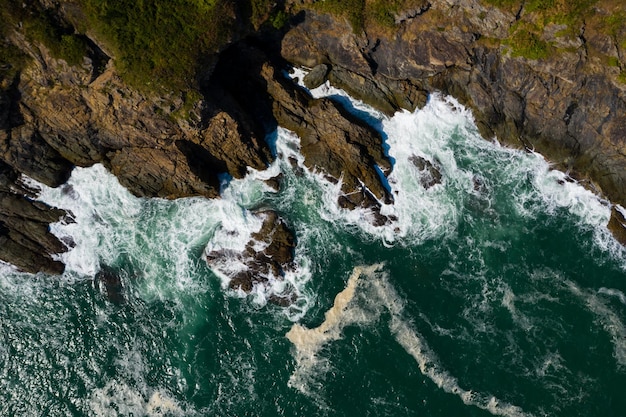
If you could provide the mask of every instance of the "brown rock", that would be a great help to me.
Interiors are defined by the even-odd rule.
[[[441,91],[454,96],[473,110],[477,126],[485,137],[542,153],[561,169],[579,172],[599,186],[602,193],[614,202],[626,205],[626,118],[626,90],[618,72],[625,66],[623,45],[614,42],[603,24],[605,17],[615,13],[599,2],[580,28],[571,27],[565,32],[560,25],[548,24],[541,35],[543,39],[561,49],[550,49],[544,59],[530,59],[513,55],[501,40],[508,38],[513,24],[526,23],[533,25],[533,13],[526,13],[523,8],[490,6],[479,0],[443,0],[429,2],[431,6],[416,13],[400,11],[398,16],[404,16],[393,30],[383,30],[367,24],[363,32],[355,34],[343,20],[307,10],[302,22],[288,32],[282,42],[282,55],[293,63],[310,67],[320,64],[332,66],[328,77],[332,82],[388,114],[397,106],[411,109],[416,100],[401,101],[411,91]],[[397,82],[405,83],[405,90],[389,99],[387,91],[398,92]]]
[[[330,71],[330,66],[323,64],[319,64],[312,69],[304,78],[303,81],[306,87],[310,89],[314,89],[325,83],[327,81],[327,77]]]
[[[626,245],[626,219],[622,213],[613,206],[611,212],[611,217],[607,227],[611,231],[614,236],[622,245]]]
[[[207,263],[211,266],[216,265],[225,257],[237,257],[245,265],[246,269],[230,276],[229,288],[240,289],[247,293],[251,292],[254,285],[266,283],[269,278],[282,279],[286,270],[293,269],[294,251],[297,244],[293,233],[288,227],[282,218],[274,211],[264,211],[254,214],[263,218],[262,228],[252,235],[243,253],[233,253],[229,251],[220,250],[212,251],[206,254]],[[273,297],[271,301],[281,304],[293,299],[289,293]]]
[[[382,150],[382,140],[379,133],[359,119],[347,112],[340,104],[329,99],[313,99],[308,93],[280,75],[269,65],[264,65],[261,74],[267,83],[267,88],[274,101],[274,115],[280,125],[294,131],[301,139],[301,150],[305,158],[305,165],[311,169],[319,169],[337,179],[342,178],[343,184],[342,189],[347,195],[356,192],[361,193],[365,186],[378,200],[388,200],[389,196],[374,166],[378,165],[384,172],[389,172],[391,165]]]
[[[210,162],[210,157],[198,151],[203,149],[181,141],[178,147],[173,147],[166,149],[140,148],[124,148],[109,155],[109,168],[113,174],[117,176],[121,184],[140,196],[157,196],[167,198],[175,198],[188,196],[201,195],[209,197],[218,197],[219,183],[216,171]],[[203,165],[204,160],[210,164]]]

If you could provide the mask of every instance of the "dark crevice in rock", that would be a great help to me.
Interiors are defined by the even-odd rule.
[[[515,21],[519,21],[521,19],[524,8],[526,4],[526,0],[522,1],[518,10],[515,15]]]
[[[96,80],[99,76],[103,74],[111,58],[91,39],[84,35],[78,35],[88,47],[88,56],[91,61],[92,69],[91,80],[90,78],[89,84]]]
[[[565,114],[563,118],[563,121],[567,124],[565,125],[569,125],[571,118],[573,114],[578,108],[578,103],[576,102],[572,102],[567,108]]]
[[[24,119],[19,109],[21,97],[19,89],[20,74],[18,72],[13,78],[6,89],[0,89],[0,130],[9,130],[14,127],[24,124]]]
[[[418,7],[404,11],[398,14],[394,15],[394,20],[396,25],[403,23],[406,21],[413,19],[423,14],[429,10],[432,6],[431,2],[426,2]]]
[[[200,145],[186,140],[179,140],[175,142],[176,147],[183,153],[192,172],[209,185],[217,189],[219,188],[219,174],[228,172],[225,162],[213,156],[210,152]]]
[[[373,56],[376,51],[380,45],[381,42],[380,39],[376,39],[373,46],[366,50],[362,50],[362,56],[369,66],[372,76],[375,76],[378,68],[378,64]]]

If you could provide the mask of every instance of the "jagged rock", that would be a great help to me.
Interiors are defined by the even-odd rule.
[[[58,186],[66,181],[74,165],[83,166],[102,163],[120,178],[120,182],[136,195],[173,198],[197,195],[216,197],[219,193],[219,174],[229,172],[235,179],[244,176],[248,167],[264,169],[271,160],[271,155],[263,139],[265,132],[250,126],[245,111],[238,114],[219,111],[219,106],[207,99],[199,102],[189,110],[191,115],[189,121],[183,117],[184,100],[173,95],[163,97],[138,91],[124,84],[111,62],[94,80],[92,66],[70,67],[61,60],[54,59],[42,45],[28,51],[36,55],[33,64],[23,71],[15,87],[19,93],[11,96],[13,107],[17,109],[19,121],[0,131],[0,157],[20,171],[50,186]]]
[[[282,182],[284,177],[282,173],[269,179],[265,180],[265,183],[273,190],[277,192],[280,191]]]
[[[310,89],[314,89],[318,87],[326,82],[330,70],[330,66],[323,64],[319,64],[312,69],[309,73],[305,75],[303,81],[306,87]]]
[[[412,155],[408,160],[421,172],[420,181],[421,185],[426,189],[428,189],[442,182],[442,175],[439,168],[432,162],[420,156]]]
[[[0,161],[0,259],[16,266],[23,271],[32,273],[43,272],[53,274],[61,274],[65,266],[60,262],[53,260],[51,255],[65,252],[68,247],[49,232],[49,223],[56,222],[68,216],[65,211],[50,207],[45,204],[14,193],[21,191],[21,186],[15,182],[19,178],[14,170]]]
[[[319,170],[336,181],[341,178],[345,195],[357,206],[379,206],[378,200],[389,202],[390,198],[374,165],[378,165],[386,173],[392,167],[382,151],[382,139],[376,130],[348,112],[341,104],[329,99],[315,99],[304,89],[298,86],[271,63],[268,54],[249,43],[242,42],[224,53],[215,70],[215,79],[207,88],[224,98],[224,106],[237,114],[247,109],[258,116],[250,122],[273,129],[277,124],[294,131],[301,139],[301,150],[305,158],[305,165],[309,168]]]
[[[211,165],[202,166],[202,154],[195,154],[193,148],[184,149],[184,151],[172,152],[170,148],[166,149],[138,148],[132,147],[122,149],[110,155],[109,168],[113,174],[117,176],[121,184],[132,191],[136,195],[149,197],[156,196],[167,198],[174,198],[198,195],[218,197],[219,181],[216,174],[212,169]]]
[[[332,84],[345,90],[352,95],[390,115],[401,108],[406,108],[412,110],[425,104],[427,95],[421,87],[399,77],[382,75],[378,67],[378,63],[372,60],[372,53],[381,49],[380,39],[369,40],[366,36],[354,34],[351,27],[343,20],[307,11],[303,22],[296,26],[286,34],[281,44],[281,53],[287,60],[301,66],[316,67],[323,65],[331,68],[327,75]],[[412,61],[405,61],[401,66],[410,66]]]
[[[266,80],[268,93],[272,96],[274,115],[280,125],[294,131],[301,138],[301,151],[305,158],[304,162],[308,168],[321,170],[337,179],[342,178],[342,188],[347,198],[357,205],[368,205],[371,200],[365,197],[369,192],[378,200],[389,201],[390,198],[374,166],[378,165],[384,172],[389,172],[391,165],[382,150],[382,140],[379,133],[370,126],[348,113],[340,104],[329,99],[313,99],[309,94],[275,71],[270,65],[264,64],[260,75]]]
[[[398,91],[396,83],[402,82],[406,90],[394,97],[407,97],[407,91],[439,91],[452,95],[473,110],[476,123],[483,136],[542,153],[561,169],[582,173],[613,202],[626,205],[626,159],[623,155],[626,148],[626,91],[618,69],[625,67],[623,46],[613,42],[603,29],[601,20],[587,19],[584,27],[570,29],[567,35],[555,25],[547,25],[542,36],[545,40],[563,48],[542,59],[530,59],[512,54],[503,40],[509,38],[514,23],[527,18],[532,24],[532,15],[526,16],[523,8],[492,7],[478,0],[432,0],[429,8],[400,23],[392,30],[382,31],[371,25],[356,35],[346,21],[306,9],[301,20],[282,40],[282,55],[291,62],[309,67],[324,64],[332,67],[328,77],[332,82],[388,114],[398,106],[412,110],[412,103],[390,100],[386,91]],[[598,10],[598,16],[610,14],[610,10]],[[607,60],[618,64],[606,65]]]
[[[63,263],[51,259],[50,257],[42,255],[39,251],[34,251],[27,247],[15,241],[13,236],[8,235],[5,227],[0,223],[0,259],[13,265],[24,272],[35,273],[41,272],[55,275],[59,275],[64,272],[64,267]]]
[[[228,113],[221,111],[210,119],[208,127],[201,132],[201,137],[198,144],[215,159],[214,165],[223,164],[221,171],[230,173],[234,178],[242,178],[247,172],[248,167],[260,170],[264,170],[272,159],[266,143],[250,132],[246,133],[240,133],[241,126]]]
[[[614,206],[613,206],[611,210],[611,215],[610,220],[608,224],[609,229],[615,237],[622,245],[626,245],[626,219],[621,211]]]
[[[293,269],[294,251],[296,244],[295,236],[281,217],[274,211],[262,211],[254,214],[264,219],[259,231],[252,234],[242,253],[234,253],[228,250],[221,249],[208,251],[205,255],[208,264],[219,270],[220,264],[229,258],[235,258],[244,266],[229,275],[230,281],[229,285],[231,289],[240,289],[247,293],[251,292],[254,286],[258,284],[262,285],[270,279],[283,279],[285,271]],[[282,296],[276,296],[275,302],[284,302],[289,298],[289,294]]]

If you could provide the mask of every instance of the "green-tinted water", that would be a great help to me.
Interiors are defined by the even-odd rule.
[[[297,175],[286,158],[297,155],[297,140],[280,130],[275,146],[281,158],[265,173],[252,172],[245,180],[230,182],[221,201],[189,199],[174,202],[134,199],[101,167],[77,170],[68,185],[60,190],[42,189],[42,199],[74,211],[76,224],[54,226],[56,234],[72,236],[78,246],[65,258],[69,268],[63,277],[26,276],[3,267],[0,282],[0,415],[15,416],[180,416],[520,416],[626,416],[626,254],[605,231],[609,206],[549,167],[539,156],[508,150],[479,138],[468,114],[452,101],[434,97],[422,112],[397,115],[389,121],[374,113],[385,133],[395,168],[388,181],[397,201],[383,210],[398,216],[398,222],[383,229],[370,226],[365,212],[344,212],[335,205],[337,187],[312,174]],[[279,210],[296,232],[298,270],[287,278],[299,297],[289,309],[265,303],[268,296],[282,289],[279,282],[248,297],[225,289],[227,278],[208,269],[201,256],[206,244],[232,248],[242,244],[219,232],[226,227],[243,233],[257,226],[247,209],[263,205]],[[121,272],[125,302],[113,304],[92,280],[102,262]],[[410,161],[412,154],[424,157],[439,165],[444,182],[426,190],[420,184],[420,173]],[[260,180],[282,171],[285,175],[283,190],[273,195]],[[285,335],[298,323],[306,337],[291,342]]]

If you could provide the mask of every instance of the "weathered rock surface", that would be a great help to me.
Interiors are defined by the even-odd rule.
[[[342,180],[342,188],[347,198],[357,205],[371,206],[367,195],[371,193],[378,200],[389,202],[390,198],[374,165],[378,165],[384,172],[390,172],[391,166],[382,149],[382,139],[377,131],[352,115],[338,103],[329,99],[314,99],[306,92],[268,65],[264,65],[261,74],[267,83],[267,88],[274,101],[273,105],[274,115],[280,125],[295,132],[301,139],[301,151],[305,158],[305,164],[308,168],[319,170],[335,178]]]
[[[307,91],[296,84],[274,65],[266,53],[253,45],[243,42],[224,53],[217,67],[214,81],[218,82],[228,106],[233,110],[235,103],[239,103],[239,111],[245,110],[245,106],[252,107],[250,111],[256,114],[257,124],[272,129],[279,125],[295,132],[301,138],[301,150],[305,158],[305,164],[308,168],[320,171],[337,181],[341,179],[344,198],[350,200],[352,208],[359,206],[375,208],[380,205],[379,201],[391,201],[375,165],[388,174],[391,166],[382,149],[382,138],[378,132],[345,109],[342,104],[329,99],[314,99]],[[229,71],[227,75],[222,73],[222,59]],[[245,69],[245,73],[232,73],[237,69]],[[217,86],[211,84],[210,89],[216,90]]]
[[[68,248],[49,232],[49,224],[61,220],[67,216],[66,212],[32,200],[23,195],[28,191],[21,187],[18,181],[18,175],[12,168],[0,161],[0,259],[10,263],[25,271],[33,273],[42,272],[53,274],[61,274],[65,268],[63,264],[53,259],[52,254],[65,252]]]
[[[428,189],[442,182],[442,175],[440,169],[432,162],[420,156],[414,155],[409,158],[409,161],[421,172],[420,181],[421,185],[426,189]]]

